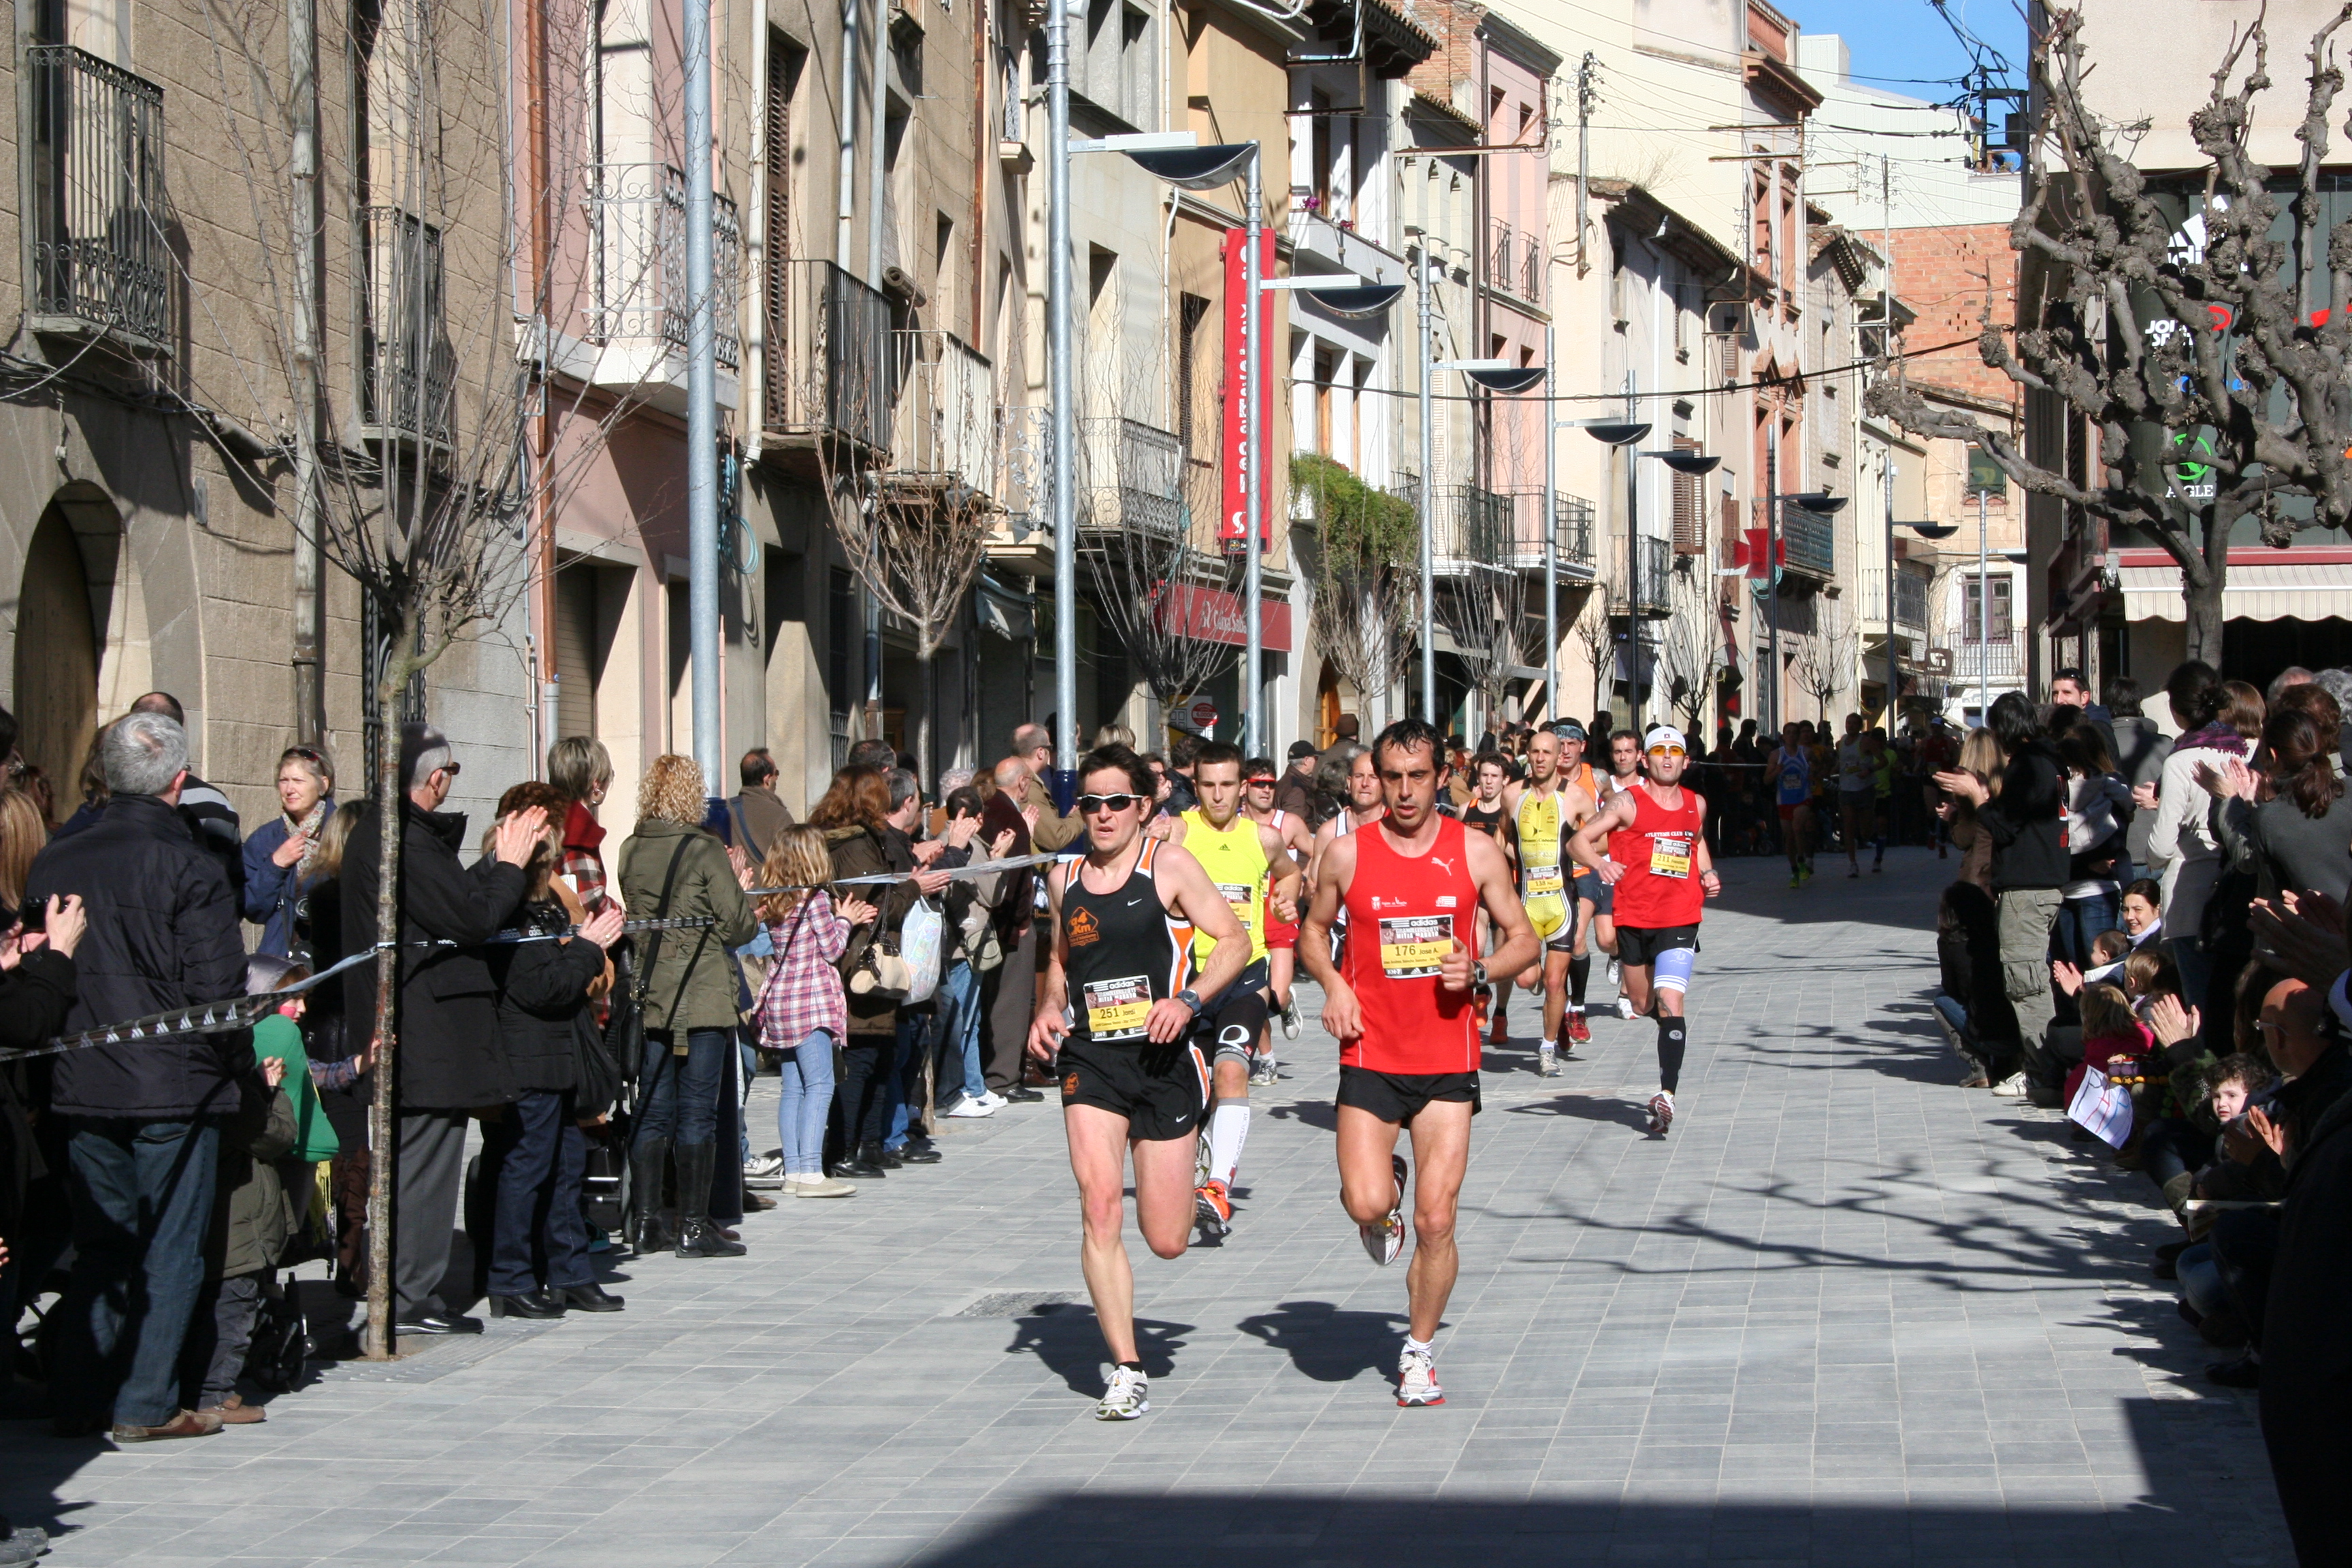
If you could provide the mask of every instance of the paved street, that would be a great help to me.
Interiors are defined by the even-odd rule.
[[[0,1507],[65,1530],[55,1568],[411,1563],[679,1568],[703,1564],[1173,1564],[1639,1562],[2289,1564],[2249,1399],[2204,1385],[2205,1351],[2146,1271],[2147,1244],[2165,1237],[2143,1181],[2091,1160],[2053,1114],[1963,1091],[1931,1018],[1933,897],[1951,868],[1914,849],[1857,884],[1837,866],[1797,893],[1763,860],[1737,860],[1706,924],[1679,1118],[1665,1142],[1644,1136],[1639,1106],[1654,1087],[1654,1026],[1600,1020],[1593,1047],[1554,1081],[1532,1076],[1532,1042],[1493,1054],[1463,1210],[1463,1274],[1438,1350],[1445,1406],[1400,1411],[1386,1384],[1402,1327],[1403,1272],[1371,1268],[1338,1207],[1329,1142],[1335,1047],[1310,1031],[1276,1090],[1259,1090],[1232,1242],[1161,1264],[1135,1243],[1153,1414],[1129,1426],[1094,1423],[1099,1345],[1077,1272],[1075,1194],[1050,1103],[953,1127],[945,1165],[896,1175],[845,1203],[793,1202],[749,1222],[746,1261],[624,1265],[625,1315],[513,1325],[386,1369],[342,1368],[274,1405],[267,1426],[126,1453],[55,1442],[31,1422],[0,1429]]]

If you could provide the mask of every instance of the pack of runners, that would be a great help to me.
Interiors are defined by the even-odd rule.
[[[1545,993],[1539,1071],[1556,1074],[1562,1051],[1591,1037],[1582,1020],[1589,935],[1622,963],[1623,1014],[1655,1019],[1660,1087],[1648,1104],[1654,1136],[1672,1125],[1703,899],[1720,891],[1704,834],[1706,802],[1680,784],[1689,756],[1675,728],[1613,734],[1607,776],[1583,764],[1583,731],[1571,723],[1532,739],[1523,783],[1481,765],[1470,804],[1440,810],[1448,765],[1442,738],[1422,721],[1402,721],[1349,761],[1346,805],[1309,838],[1298,818],[1273,807],[1273,765],[1219,744],[1202,748],[1192,773],[1199,805],[1154,822],[1152,773],[1129,747],[1097,747],[1078,767],[1084,850],[1049,874],[1051,953],[1028,1047],[1058,1077],[1083,1219],[1082,1268],[1113,1366],[1097,1416],[1132,1420],[1150,1408],[1134,1330],[1134,1280],[1121,1230],[1130,1164],[1139,1230],[1163,1259],[1230,1236],[1252,1084],[1273,1079],[1267,1026],[1300,968],[1323,990],[1323,1025],[1340,1043],[1336,1145],[1343,1209],[1375,1264],[1390,1266],[1412,1248],[1406,1279],[1410,1321],[1395,1385],[1400,1406],[1442,1405],[1433,1344],[1458,1269],[1454,1218],[1481,1096],[1482,1004],[1498,1028],[1510,984]]]

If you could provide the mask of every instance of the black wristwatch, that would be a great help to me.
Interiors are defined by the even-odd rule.
[[[1195,990],[1188,987],[1174,994],[1172,999],[1186,1005],[1196,1017],[1203,1011],[1203,1002]]]
[[[1486,987],[1489,983],[1488,973],[1483,961],[1474,961],[1471,974],[1473,987]]]

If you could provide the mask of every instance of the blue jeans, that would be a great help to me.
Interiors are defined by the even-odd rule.
[[[910,1105],[920,1097],[922,1073],[932,1016],[929,1014],[901,1012],[898,1023],[897,1058],[894,1069],[886,1075],[883,1089],[887,1101],[885,1148],[894,1152],[900,1150],[908,1140],[910,1122]]]
[[[640,1144],[650,1139],[669,1138],[676,1145],[689,1146],[714,1142],[718,1118],[717,1100],[724,1076],[725,1053],[733,1047],[733,1031],[723,1028],[698,1028],[686,1031],[687,1054],[673,1055],[671,1032],[647,1031],[640,1078],[641,1094],[635,1141]]]
[[[184,1342],[205,1275],[203,1244],[214,1205],[217,1166],[218,1128],[205,1121],[132,1121],[91,1119],[74,1123],[70,1150],[76,1255],[65,1299],[58,1308],[58,1372],[55,1381],[63,1415],[103,1422],[110,1406],[115,1424],[149,1426],[168,1423],[181,1407],[179,1367]]]
[[[829,1033],[820,1030],[810,1033],[782,1062],[778,1126],[784,1169],[787,1176],[822,1177],[825,1124],[835,1093],[835,1039]]]
[[[594,1279],[587,1255],[588,1237],[580,1202],[585,1166],[585,1138],[575,1120],[571,1092],[530,1091],[508,1107],[502,1120],[486,1124],[486,1166],[495,1173],[495,1204],[487,1291],[497,1296],[526,1296],[544,1284],[554,1290],[589,1284]]]
[[[2119,896],[2105,892],[2087,897],[2069,898],[2063,900],[2055,929],[2055,940],[2060,957],[2078,968],[2087,968],[2095,965],[2090,951],[2095,937],[2119,927]]]
[[[960,1089],[964,1097],[977,1099],[987,1091],[981,1059],[981,1010],[979,976],[968,962],[959,960],[947,970],[937,1002],[941,1069],[939,1079],[939,1098],[942,1102],[952,1103],[951,1089]]]

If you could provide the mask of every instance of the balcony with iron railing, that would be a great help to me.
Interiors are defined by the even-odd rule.
[[[945,331],[901,329],[893,333],[892,394],[895,401],[887,471],[899,483],[940,487],[959,486],[983,498],[997,494],[1000,443],[991,362]]]
[[[1898,627],[1924,631],[1927,615],[1927,580],[1916,574],[1897,569],[1893,574],[1895,622]],[[1858,610],[1864,623],[1883,628],[1887,614],[1888,573],[1879,567],[1861,571]]]
[[[1507,224],[1496,224],[1492,239],[1488,276],[1489,287],[1531,304],[1541,304],[1543,249],[1538,237],[1516,231]]]
[[[896,366],[892,311],[888,298],[828,260],[770,259],[764,304],[767,349],[761,415],[763,433],[782,451],[811,449],[818,442],[843,438],[873,454],[888,450],[895,437],[892,391]]]
[[[88,52],[67,45],[34,45],[25,49],[28,247],[31,267],[28,325],[37,331],[115,334],[145,352],[168,352],[173,337],[173,264],[165,236],[164,128],[162,88]]]
[[[1784,503],[1781,510],[1781,533],[1785,570],[1826,583],[1835,581],[1834,525],[1829,517]]]
[[[1182,494],[1183,451],[1177,435],[1129,417],[1103,416],[1080,419],[1076,436],[1079,465],[1078,523],[1082,531],[1138,533],[1173,540],[1191,520]]]
[[[1668,578],[1674,557],[1669,539],[1646,534],[1633,541],[1634,553],[1630,563],[1622,541],[1611,541],[1601,569],[1609,582],[1610,615],[1626,616],[1630,605],[1643,618],[1661,618],[1670,614],[1670,588]],[[1638,564],[1638,604],[1628,580],[1629,566]]]
[[[456,353],[446,333],[444,245],[441,229],[395,207],[379,206],[362,210],[361,250],[365,268],[364,313],[359,336],[362,422],[368,439],[446,446],[454,429]]]
[[[1996,625],[1989,641],[1979,641],[1975,626],[1937,640],[1934,650],[1948,654],[1949,668],[1945,677],[1953,685],[1976,689],[1982,681],[1996,689],[2018,682],[2026,671],[2022,632],[2013,628],[2004,632]]]
[[[639,387],[674,382],[682,388],[694,300],[688,284],[686,248],[686,181],[681,169],[661,163],[604,163],[592,167],[587,202],[590,225],[590,298],[584,308],[586,336],[601,349],[593,378],[599,384]],[[734,202],[714,195],[713,295],[716,302],[716,363],[729,372],[740,367],[740,227]]]

